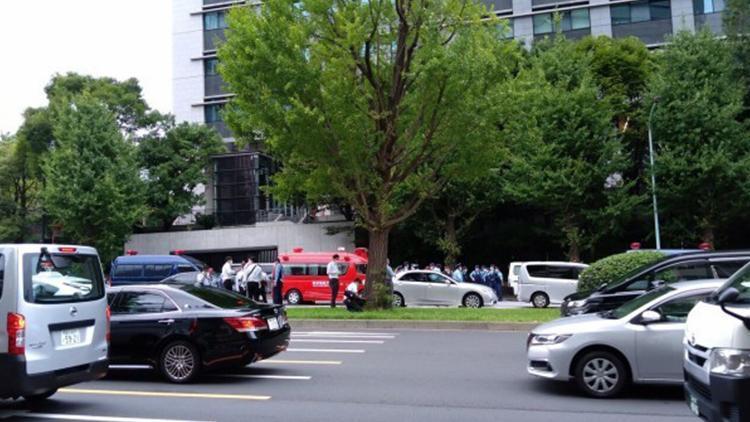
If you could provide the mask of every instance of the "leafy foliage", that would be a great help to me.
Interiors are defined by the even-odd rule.
[[[215,130],[203,125],[183,123],[176,126],[172,117],[166,117],[162,127],[141,138],[138,150],[140,164],[145,171],[146,197],[149,219],[167,231],[177,217],[190,212],[192,207],[201,203],[203,196],[195,190],[199,185],[208,183],[207,171],[210,167],[210,157],[225,150],[221,138]]]
[[[685,243],[696,244],[700,241],[715,243],[715,231],[735,216],[744,214],[750,204],[748,185],[750,178],[750,141],[747,130],[738,119],[742,110],[742,100],[746,87],[735,77],[733,60],[728,43],[705,30],[696,34],[682,33],[676,35],[659,56],[660,70],[650,84],[650,92],[654,98],[658,98],[653,119],[653,129],[657,152],[656,167],[657,191],[665,225],[665,238],[676,245]]]
[[[506,164],[505,169],[509,182],[505,184],[505,193],[519,201],[536,204],[551,214],[562,244],[567,246],[569,260],[580,260],[581,252],[590,248],[598,238],[618,229],[617,221],[638,205],[640,198],[629,193],[628,184],[622,177],[626,164],[623,148],[613,123],[614,109],[609,101],[600,101],[600,93],[590,69],[590,56],[576,49],[575,44],[561,38],[537,44],[527,67],[506,87],[507,108],[502,115],[502,136],[511,138],[517,149]]]
[[[122,247],[134,224],[143,214],[142,187],[135,155],[135,147],[126,141],[120,132],[114,115],[97,99],[88,94],[81,94],[73,99],[71,103],[55,110],[56,117],[54,128],[56,143],[43,167],[46,183],[43,193],[46,208],[56,224],[61,227],[63,237],[72,242],[96,246],[104,262],[108,262],[122,251]]]
[[[581,273],[578,285],[578,292],[588,292],[598,288],[602,285],[611,283],[620,279],[627,274],[643,266],[649,265],[655,263],[666,256],[661,252],[655,251],[637,251],[613,255],[599,260],[595,262]]]

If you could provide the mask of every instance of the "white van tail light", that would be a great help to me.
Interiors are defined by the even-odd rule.
[[[268,329],[268,326],[265,320],[259,317],[254,316],[250,317],[234,317],[224,318],[224,321],[238,332],[253,332]]]
[[[8,313],[7,318],[8,348],[8,354],[13,355],[20,356],[25,354],[25,328],[26,324],[24,315],[13,313]]]

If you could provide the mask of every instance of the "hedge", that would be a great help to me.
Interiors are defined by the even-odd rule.
[[[581,273],[578,288],[578,292],[585,292],[597,289],[600,285],[610,283],[619,279],[626,274],[642,266],[654,263],[664,257],[664,253],[656,251],[637,251],[612,255],[597,261]]]

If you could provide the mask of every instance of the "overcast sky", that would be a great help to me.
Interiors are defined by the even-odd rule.
[[[171,10],[172,0],[0,0],[0,55],[0,133],[14,133],[22,121],[21,114],[26,107],[47,104],[43,89],[54,73],[64,73],[70,71],[97,76],[110,76],[120,80],[135,77],[140,81],[144,96],[150,106],[163,112],[171,112],[171,41],[172,33]]]

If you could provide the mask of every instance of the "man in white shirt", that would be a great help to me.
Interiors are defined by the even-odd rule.
[[[330,305],[332,309],[336,307],[336,300],[339,288],[339,281],[340,271],[338,262],[339,256],[338,254],[334,254],[331,261],[327,265],[327,273],[329,280],[329,286],[331,290],[331,301]]]
[[[234,278],[236,274],[232,268],[233,260],[231,256],[227,256],[225,259],[225,262],[222,268],[221,277],[222,283],[225,289],[229,290],[233,290]]]
[[[248,297],[256,301],[260,301],[262,296],[261,286],[264,276],[262,268],[257,264],[252,261],[252,259],[248,259],[247,263],[244,270],[247,289]]]

